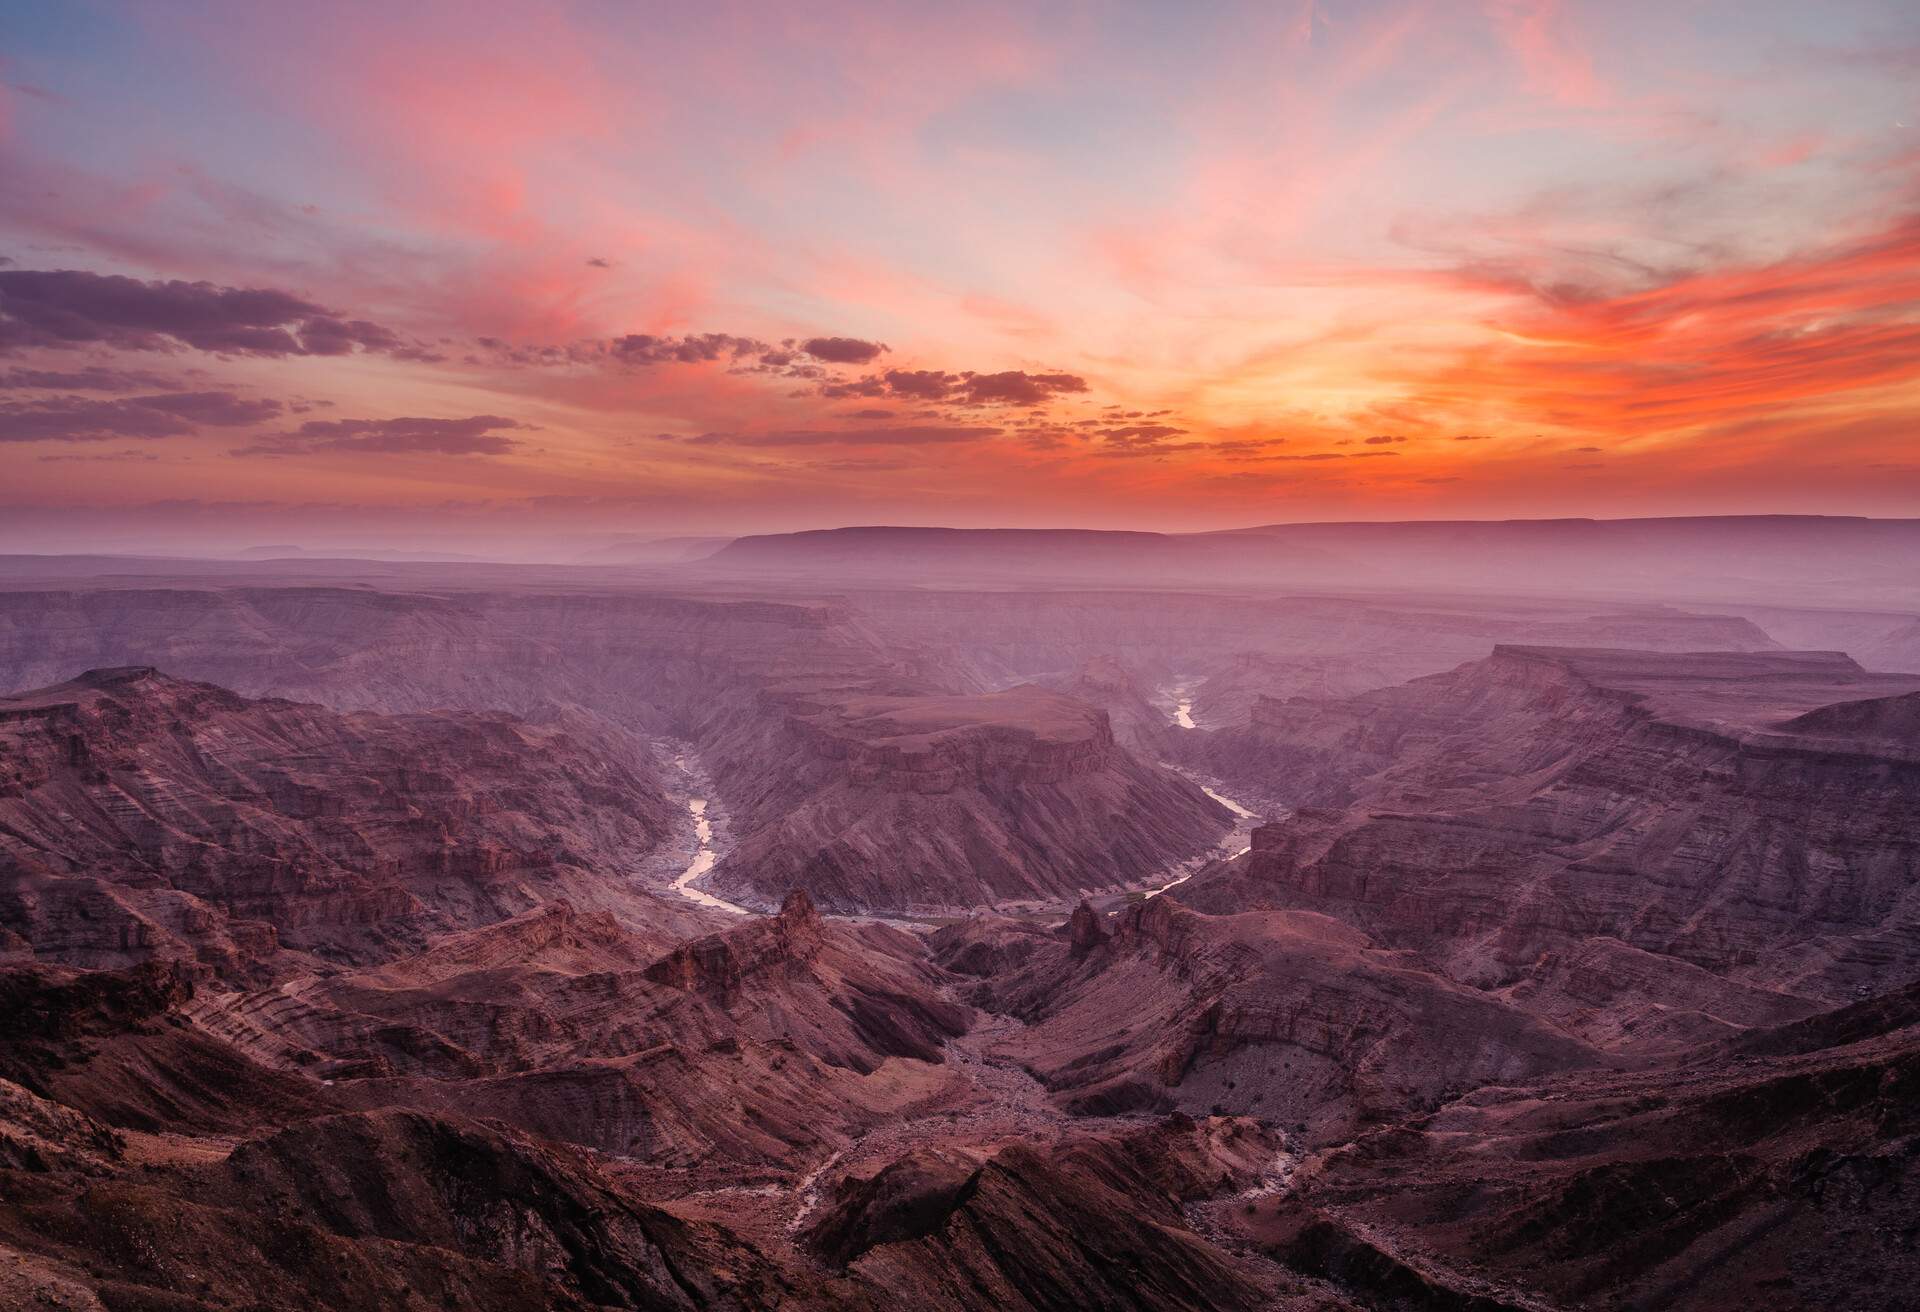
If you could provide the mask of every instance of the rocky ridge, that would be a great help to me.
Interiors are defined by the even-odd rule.
[[[301,954],[359,962],[423,945],[427,934],[498,919],[559,893],[626,911],[637,907],[629,888],[595,873],[647,853],[676,823],[671,803],[629,746],[585,725],[530,726],[506,716],[469,714],[349,715],[283,700],[256,700],[137,667],[89,672],[68,683],[0,702],[0,930],[21,951],[92,967],[123,964],[157,955],[244,977],[298,968]]]

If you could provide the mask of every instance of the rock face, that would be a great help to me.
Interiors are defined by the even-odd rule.
[[[738,853],[712,876],[712,885],[769,910],[794,886],[807,886],[828,910],[950,909],[1000,901],[1070,899],[1083,889],[1142,883],[1172,864],[1204,853],[1228,827],[1225,815],[1184,779],[1115,745],[1109,720],[1080,700],[1027,687],[986,694],[969,662],[947,651],[875,631],[871,617],[838,600],[720,600],[616,591],[553,594],[510,590],[444,595],[310,588],[0,593],[0,684],[66,676],[85,662],[147,661],[182,675],[217,679],[245,693],[304,697],[335,707],[405,713],[440,707],[513,712],[534,723],[621,736],[669,734],[690,744],[734,824]],[[645,748],[631,743],[610,758],[636,760]]]
[[[754,921],[725,933],[713,934],[678,947],[646,970],[647,979],[688,991],[703,991],[723,997],[735,997],[752,978],[786,965],[810,962],[822,948],[824,938],[821,918],[807,893],[798,889],[787,896],[778,915],[763,921]]]
[[[1166,710],[1151,699],[1152,675],[1132,669],[1111,656],[1097,656],[1083,662],[1071,674],[1039,680],[1043,685],[1106,711],[1118,741],[1145,760],[1159,760],[1171,755],[1180,732],[1172,723]]]
[[[738,690],[781,678],[828,678],[874,667],[873,642],[850,627],[845,609],[828,603],[709,599],[618,591],[459,590],[414,592],[320,586],[244,588],[219,582],[199,587],[0,593],[0,685],[20,691],[56,682],[89,667],[142,664],[258,697],[287,697],[342,709],[405,712],[442,708],[505,711],[542,721],[568,705],[638,729],[685,731]]]
[[[814,755],[837,764],[847,781],[858,787],[933,795],[992,785],[1059,784],[1108,769],[1117,752],[1107,717],[1079,702],[1031,687],[1001,693],[962,697],[851,696],[822,707],[808,707],[791,715],[789,725]]]
[[[187,972],[175,965],[152,962],[123,971],[80,971],[41,965],[0,969],[0,1077],[42,1098],[124,1131],[228,1135],[247,1132],[266,1121],[331,1113],[342,1106],[317,1082],[270,1069],[182,1021],[195,992]]]
[[[221,1039],[190,1031],[180,1008],[198,1003],[181,973],[151,964],[125,973],[0,968],[0,998],[33,1008],[0,1013],[0,1242],[8,1267],[0,1307],[329,1306],[399,1312],[426,1298],[455,1308],[499,1308],[938,1309],[1009,1308],[1053,1312],[1093,1305],[1171,1311],[1269,1303],[1283,1278],[1202,1235],[1183,1207],[1254,1186],[1279,1149],[1277,1137],[1250,1121],[1176,1121],[1056,1142],[972,1143],[949,1126],[950,1151],[910,1151],[874,1173],[842,1179],[794,1243],[754,1232],[748,1203],[768,1190],[738,1187],[738,1163],[717,1173],[728,1203],[648,1198],[660,1181],[614,1158],[452,1109],[343,1110],[338,1096],[356,1081],[322,1082],[261,1067]],[[171,1074],[136,1108],[110,1096],[131,1062],[166,1052]],[[819,929],[811,972],[857,948],[796,901],[779,935]],[[180,1103],[163,1136],[137,1124],[189,1088],[225,1094],[218,1108]],[[553,953],[534,973],[562,959],[585,965],[595,931],[544,932]],[[437,970],[494,959],[489,947],[465,935],[446,943]],[[652,1099],[693,1109],[700,1095],[683,1087]],[[1334,1296],[1285,1304],[1330,1312],[1351,1306]],[[472,996],[481,979],[455,977],[453,996]],[[761,1015],[797,1004],[758,994]],[[759,976],[794,966],[764,955]],[[736,1124],[763,1109],[730,1108]]]
[[[498,714],[342,715],[317,706],[246,698],[139,667],[93,671],[65,684],[0,701],[0,927],[38,955],[82,965],[111,966],[158,956],[245,977],[294,966],[282,951],[362,961],[423,943],[426,933],[495,920],[559,893],[620,906],[629,895],[593,871],[622,867],[653,848],[677,820],[661,788],[625,748],[586,728],[533,727]]]
[[[228,1158],[213,1188],[242,1205],[263,1196],[280,1199],[308,1224],[368,1258],[384,1250],[452,1256],[472,1266],[479,1291],[497,1285],[508,1298],[553,1298],[588,1306],[683,1309],[754,1306],[761,1296],[750,1285],[769,1279],[762,1262],[728,1239],[689,1226],[667,1213],[623,1196],[582,1157],[489,1124],[448,1116],[388,1112],[317,1118],[244,1143]]]
[[[778,916],[748,921],[660,952],[604,914],[585,915],[557,902],[510,921],[443,939],[426,953],[368,970],[337,974],[253,993],[204,993],[189,1010],[196,1024],[271,1066],[330,1079],[335,1097],[359,1108],[407,1107],[493,1116],[545,1136],[660,1165],[722,1162],[775,1168],[811,1151],[830,1151],[908,1102],[942,1085],[943,1041],[969,1027],[970,1012],[947,999],[914,941],[885,927],[825,923],[803,893],[794,893]]]
[[[1350,1287],[1380,1299],[1418,1293],[1420,1306],[1466,1306],[1492,1288],[1523,1292],[1524,1305],[1782,1309],[1893,1309],[1911,1306],[1920,1179],[1920,990],[1910,988],[1880,999],[1700,1050],[1682,1062],[1649,1072],[1597,1075],[1482,1091],[1415,1123],[1378,1132],[1301,1164],[1286,1195],[1261,1202],[1247,1226],[1270,1250],[1308,1272],[1344,1274]]]
[[[895,648],[928,653],[945,667],[989,689],[1037,681],[1110,708],[1122,740],[1126,740],[1128,695],[1112,696],[1117,681],[1136,682],[1150,691],[1178,681],[1193,684],[1196,717],[1202,725],[1238,722],[1256,695],[1346,696],[1450,669],[1505,644],[1620,647],[1667,651],[1764,651],[1782,645],[1749,619],[1735,615],[1706,615],[1666,606],[1474,599],[1468,602],[1427,593],[1414,597],[1273,596],[1241,591],[1145,591],[1134,587],[1109,591],[924,589],[904,592],[869,588],[843,594],[865,627]]]
[[[1062,938],[977,989],[978,1001],[1025,1018],[1030,1027],[1011,1048],[1068,1109],[1089,1114],[1167,1108],[1259,1115],[1325,1139],[1410,1107],[1431,1105],[1451,1091],[1603,1063],[1601,1053],[1499,1000],[1435,976],[1413,955],[1378,949],[1364,934],[1315,913],[1263,911],[1216,917],[1192,912],[1168,895],[1129,907],[1101,926],[1097,914],[1083,905]],[[939,946],[944,960],[965,956],[968,934],[954,930]]]
[[[1055,902],[1089,889],[1149,883],[1162,869],[1210,848],[1231,825],[1227,811],[1173,772],[1144,764],[1115,743],[1106,714],[1060,693],[1024,686],[1000,693],[969,696],[840,695],[792,705],[779,728],[761,726],[723,751],[748,800],[747,831],[716,872],[713,885],[741,901],[768,903],[790,887],[805,886],[830,911],[936,912],[1006,902]]]
[[[16,999],[27,989],[60,1013],[59,1033],[6,1051],[17,1084],[0,1079],[0,1243],[8,1252],[0,1306],[318,1306],[395,1310],[416,1306],[422,1289],[456,1306],[499,1308],[762,1308],[775,1304],[766,1262],[715,1227],[684,1221],[623,1191],[587,1156],[490,1123],[405,1112],[343,1113],[317,1082],[269,1073],[213,1039],[182,1040],[171,994],[148,967],[129,974],[0,971],[0,991]],[[115,1100],[112,1089],[129,1062],[165,1054],[168,1079],[145,1090],[145,1109]],[[150,1135],[139,1123],[158,1110],[166,1136]],[[224,1122],[203,1120],[210,1096],[221,1099]],[[219,1123],[229,1138],[195,1139]],[[179,1095],[196,1091],[199,1111]]]
[[[1249,1121],[1198,1125],[1184,1117],[1114,1138],[1089,1138],[1047,1150],[1020,1143],[1001,1148],[979,1161],[957,1151],[927,1150],[901,1158],[867,1179],[847,1178],[803,1237],[829,1263],[892,1288],[913,1291],[913,1306],[944,1312],[983,1307],[1042,1310],[1117,1307],[1173,1310],[1262,1305],[1273,1293],[1257,1275],[1193,1233],[1180,1204],[1251,1185],[1277,1149],[1277,1139]]]
[[[1920,691],[1897,696],[1866,699],[1829,705],[1790,719],[1780,726],[1781,730],[1796,737],[1834,739],[1836,750],[1846,751],[1848,743],[1864,741],[1874,744],[1876,749],[1890,756],[1920,755]]]
[[[1418,952],[1459,981],[1490,989],[1608,1046],[1669,1046],[1713,1038],[1739,1026],[1789,1019],[1920,974],[1919,838],[1910,821],[1920,797],[1920,765],[1897,731],[1918,676],[1869,674],[1838,653],[1673,655],[1505,648],[1456,672],[1320,708],[1291,703],[1222,748],[1222,769],[1262,749],[1270,783],[1304,799],[1351,805],[1307,810],[1258,834],[1250,857],[1197,878],[1181,892],[1199,907],[1293,906],[1330,913],[1395,947]]]

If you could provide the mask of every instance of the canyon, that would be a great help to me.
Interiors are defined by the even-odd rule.
[[[1920,1163],[1920,677],[1894,663],[1914,623],[1880,573],[1835,606],[1741,600],[1736,586],[1619,586],[1680,534],[1647,528],[1540,538],[1608,573],[1586,593],[1425,589],[1258,582],[1280,556],[1359,550],[1331,530],[1165,548],[1154,536],[752,540],[576,568],[377,561],[0,561],[0,1307],[1267,1308],[1899,1308],[1912,1279]],[[1491,526],[1431,537],[1442,556],[1518,531]],[[1819,565],[1862,534],[1830,532]]]

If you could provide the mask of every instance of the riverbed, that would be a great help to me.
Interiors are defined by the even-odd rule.
[[[709,872],[717,862],[718,854],[713,845],[713,827],[707,815],[708,799],[697,797],[689,799],[688,808],[695,822],[698,851],[683,873],[674,880],[671,886],[676,893],[700,905],[738,915],[754,915],[750,909],[727,901],[693,886],[695,881]]]

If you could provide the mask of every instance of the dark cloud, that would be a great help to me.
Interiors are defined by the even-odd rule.
[[[358,350],[406,358],[437,359],[378,324],[341,318],[323,307],[281,290],[224,288],[208,282],[152,281],[72,270],[40,271],[0,269],[0,349],[105,345],[128,350],[172,350],[188,348],[223,354],[274,357],[344,354]]]
[[[993,374],[965,373],[957,400],[970,404],[1006,404],[1028,406],[1039,405],[1061,394],[1086,392],[1088,388],[1084,379],[1068,373],[1033,374],[1022,371],[1007,371]]]
[[[1063,394],[1087,392],[1086,380],[1068,373],[1031,373],[1016,370],[991,373],[889,369],[873,375],[824,385],[820,393],[830,398],[896,398],[970,405],[1039,406]]]
[[[159,462],[161,457],[150,452],[142,451],[125,450],[100,454],[70,454],[38,456],[37,460],[42,463],[80,462],[93,463]]]
[[[1462,442],[1492,440],[1493,435],[1485,434],[1466,434],[1454,436],[1453,440],[1457,442]]]
[[[1167,438],[1183,434],[1186,430],[1182,428],[1169,425],[1131,425],[1105,430],[1103,434],[1110,442],[1123,439],[1146,442],[1162,441]]]
[[[762,340],[723,333],[681,335],[629,334],[614,338],[577,341],[567,345],[517,345],[492,336],[474,339],[484,355],[468,356],[471,363],[488,362],[529,367],[552,367],[611,364],[632,368],[646,368],[666,364],[697,364],[717,362],[762,364],[778,350]]]
[[[1366,445],[1381,445],[1403,443],[1408,440],[1405,436],[1395,435],[1375,435],[1365,439]]]
[[[601,257],[590,257],[585,263],[590,267],[606,269],[613,267],[611,262]]]
[[[163,389],[178,386],[173,380],[151,371],[113,369],[97,366],[90,366],[82,369],[67,371],[23,368],[10,369],[0,374],[0,390],[47,390],[121,392],[145,389]]]
[[[233,451],[235,455],[285,456],[326,453],[391,454],[503,455],[521,445],[501,432],[526,430],[531,426],[498,416],[481,415],[458,419],[406,417],[381,420],[337,420],[307,421],[291,432],[272,435],[256,444]]]
[[[607,355],[618,362],[633,365],[649,365],[663,363],[700,363],[762,355],[773,348],[758,340],[721,333],[707,333],[680,337],[633,334],[614,339],[605,344]]]
[[[155,439],[192,435],[202,426],[230,427],[265,422],[283,412],[278,401],[246,399],[222,390],[201,392],[160,394],[113,400],[72,396],[43,398],[0,404],[0,442],[53,441],[96,441],[120,438]]]
[[[1144,457],[1211,449],[1213,444],[1197,441],[1175,442],[1168,440],[1185,434],[1186,429],[1166,424],[1135,424],[1111,427],[1096,434],[1102,445],[1095,453],[1105,457]]]
[[[757,434],[710,432],[686,438],[661,433],[662,440],[675,440],[698,446],[787,447],[826,445],[928,445],[972,442],[999,435],[1004,430],[992,426],[920,425],[916,426],[881,426],[844,430],[810,429],[776,431]]]
[[[959,382],[958,376],[941,371],[925,370],[890,370],[881,374],[881,381],[889,394],[901,397],[931,401],[945,399]]]
[[[851,412],[849,417],[864,420],[875,420],[892,418],[896,412],[882,408],[867,408]]]
[[[806,354],[820,361],[839,364],[867,364],[889,349],[883,344],[842,337],[813,337],[800,344]]]
[[[1398,457],[1399,453],[1392,451],[1370,451],[1361,453],[1341,452],[1322,452],[1302,454],[1266,454],[1246,458],[1275,462],[1318,462],[1378,457]]]
[[[1126,458],[1157,457],[1186,452],[1207,449],[1208,444],[1201,442],[1184,442],[1186,443],[1128,445],[1124,444],[1105,447],[1093,453],[1099,456],[1109,458]]]
[[[1261,438],[1257,439],[1238,439],[1217,441],[1211,445],[1214,451],[1230,459],[1245,460],[1266,458],[1274,453],[1273,448],[1289,444],[1286,438]]]
[[[523,366],[548,367],[608,364],[636,368],[675,364],[727,363],[738,369],[809,380],[828,379],[828,373],[818,365],[805,362],[810,358],[831,363],[865,364],[887,349],[884,345],[841,337],[817,337],[798,343],[790,340],[775,344],[757,338],[717,332],[680,335],[639,333],[612,338],[583,340],[563,345],[517,345],[492,336],[475,339],[481,353],[470,358]],[[867,395],[884,395],[884,387],[876,386]],[[853,395],[852,391],[828,394]]]
[[[132,398],[127,404],[148,406],[177,416],[191,423],[212,426],[240,426],[263,422],[277,417],[282,411],[282,405],[278,400],[242,398],[226,391],[199,391]]]
[[[306,320],[300,327],[300,341],[306,355],[333,356],[350,354],[356,349],[408,358],[430,358],[426,352],[409,348],[397,335],[378,325],[362,320],[347,321],[327,316],[320,316]]]

